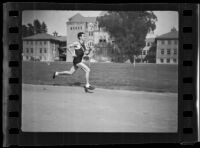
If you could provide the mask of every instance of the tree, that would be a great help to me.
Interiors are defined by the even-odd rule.
[[[153,43],[153,44],[149,49],[149,51],[144,60],[145,60],[149,63],[155,63],[156,61],[156,49],[157,47],[155,43]]]
[[[48,29],[47,30],[47,26],[44,21],[43,23],[42,21],[42,25],[39,20],[35,20],[34,19],[33,24],[29,23],[26,25],[22,25],[22,35],[23,37],[30,36],[35,35],[33,34],[43,33],[47,33]]]
[[[141,50],[145,45],[145,39],[147,34],[151,31],[155,30],[156,27],[155,22],[157,21],[157,17],[155,16],[153,12],[141,11],[140,12],[134,11],[108,11],[108,14],[105,15],[97,18],[97,20],[99,24],[99,26],[109,33],[112,38],[114,38],[116,44],[119,49],[119,54],[118,52],[119,60],[122,62],[128,59],[133,63],[134,59],[134,55],[138,56],[141,51]]]
[[[96,51],[95,49],[95,54],[94,54],[97,61],[98,59],[103,57],[108,59],[112,61],[113,62],[121,62],[120,56],[119,55],[119,51],[117,47],[115,45],[108,42],[102,42],[95,45],[95,47]]]
[[[41,28],[41,32],[43,33],[47,33],[47,26],[44,21],[43,23],[42,21]]]
[[[28,36],[28,27],[26,25],[22,25],[22,36],[24,37]]]
[[[41,25],[40,21],[36,19],[36,21],[35,19],[33,23],[34,27],[34,34],[42,33]]]
[[[28,36],[34,35],[34,26],[33,25],[29,23],[28,25],[28,29],[27,32],[28,30],[27,35]]]

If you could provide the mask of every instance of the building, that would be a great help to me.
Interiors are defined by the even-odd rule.
[[[77,35],[80,32],[84,32],[86,36],[86,45],[89,46],[94,46],[100,42],[108,42],[109,40],[109,36],[107,32],[103,31],[103,29],[99,28],[98,23],[96,19],[96,17],[85,17],[78,13],[70,18],[69,19],[67,23],[66,21],[67,27],[67,36],[68,36],[67,40],[67,44],[70,44],[78,40]],[[72,62],[73,58],[71,54],[70,54],[68,50],[67,53],[66,61],[68,62]]]
[[[35,35],[23,38],[23,60],[31,60],[48,61],[52,61],[59,60],[59,50],[60,46],[66,46],[66,37],[63,37],[53,36],[49,34],[45,33],[41,33]]]
[[[145,46],[142,50],[142,52],[140,56],[140,57],[142,60],[140,61],[143,61],[143,63],[145,58],[149,52],[150,47],[154,45],[153,44],[155,43],[155,37],[149,37],[145,39]],[[145,62],[147,62],[146,60]]]
[[[155,38],[156,42],[156,47],[157,45],[156,54],[156,63],[158,64],[162,64],[166,63],[171,64],[177,64],[178,62],[178,31],[174,28],[172,28],[171,31],[165,34],[159,36]]]

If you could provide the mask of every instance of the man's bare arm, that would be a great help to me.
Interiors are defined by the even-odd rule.
[[[73,57],[76,57],[74,46],[73,44],[70,44],[68,48],[67,49]]]
[[[84,53],[86,54],[84,55],[89,55],[90,53],[93,49],[92,47],[88,47]]]

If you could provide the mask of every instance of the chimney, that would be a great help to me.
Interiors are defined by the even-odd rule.
[[[56,38],[58,35],[59,34],[55,31],[54,30],[53,34]]]
[[[171,32],[173,32],[177,31],[175,27],[174,26],[171,30]]]

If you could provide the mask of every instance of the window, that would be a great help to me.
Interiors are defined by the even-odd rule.
[[[174,54],[177,54],[177,49],[174,49]]]
[[[82,31],[82,26],[80,28]]]
[[[46,41],[44,41],[45,46],[46,45]]]
[[[44,49],[44,53],[47,53],[47,51],[45,47]]]
[[[27,55],[26,57],[27,61],[29,58]]]
[[[32,46],[33,44],[32,40],[31,42],[30,42]]]
[[[177,59],[174,58],[173,61],[175,64],[177,61]]]
[[[89,36],[93,36],[93,32],[89,32]]]
[[[40,48],[40,53],[42,53],[42,48]]]
[[[42,41],[40,41],[40,45],[42,45]]]
[[[162,59],[160,59],[160,61],[162,64],[164,60]]]
[[[174,40],[174,44],[176,45],[177,44],[177,40]]]
[[[29,53],[29,49],[27,47],[26,52]]]
[[[146,52],[144,50],[142,54],[145,55],[146,55]]]
[[[150,43],[148,41],[147,46],[150,46]]]
[[[171,40],[168,40],[168,44],[170,45],[171,44]]]
[[[167,54],[169,54],[170,56],[171,51],[170,53],[170,49],[167,49]]]
[[[37,45],[37,41],[35,41],[36,46]]]
[[[28,41],[25,43],[29,44],[29,41]]]
[[[165,42],[166,41],[161,41],[161,45],[162,43],[164,46]]]
[[[74,28],[70,27],[71,30]]]
[[[33,48],[31,48],[31,53],[33,53]]]
[[[164,54],[164,49],[161,49],[161,54]]]
[[[168,57],[167,62],[168,63],[170,63],[170,59]]]

